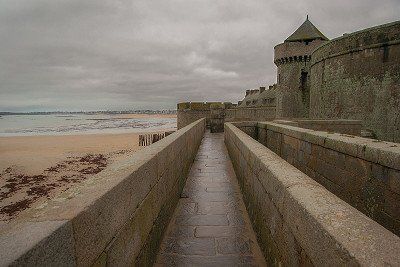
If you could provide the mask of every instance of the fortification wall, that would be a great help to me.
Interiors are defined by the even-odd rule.
[[[210,110],[178,110],[177,113],[177,128],[180,129],[199,119],[204,118],[206,119],[206,125],[208,129],[210,125],[210,117],[211,115]]]
[[[233,103],[227,102],[184,102],[177,104],[177,128],[180,129],[193,122],[198,120],[202,118],[206,118],[206,124],[208,129],[210,126],[211,112],[210,110],[213,105],[218,107],[222,105],[225,108],[231,107]]]
[[[225,111],[225,120],[226,122],[237,121],[247,121],[252,120],[265,121],[269,121],[275,119],[276,110],[275,106],[271,106],[269,107],[245,108],[241,108],[227,109]]]
[[[277,65],[295,61],[309,61],[311,58],[311,54],[313,50],[314,50],[322,44],[326,42],[322,40],[315,40],[307,44],[304,42],[286,42],[279,44],[274,47],[274,63]]]
[[[362,124],[360,120],[322,120],[314,119],[316,120],[308,119],[293,119],[291,120],[274,120],[274,123],[276,123],[293,126],[308,129],[319,131],[323,131],[339,133],[347,134],[351,135],[360,136],[361,132]]]
[[[397,144],[341,134],[322,132],[279,124],[262,122],[257,124],[257,132],[252,135],[260,142],[297,168],[312,178],[340,198],[399,236],[400,234],[400,149]]]
[[[277,67],[277,79],[278,91],[277,95],[282,107],[279,110],[279,117],[290,117],[295,118],[308,117],[310,97],[310,70],[311,52],[326,41],[315,40],[309,43],[301,42],[285,42],[274,47],[274,62]]]
[[[237,176],[242,190],[244,199],[261,247],[269,265],[297,266],[304,265],[327,266],[350,266],[363,265],[374,266],[391,265],[395,266],[400,264],[400,238],[389,231],[328,191],[328,190],[284,160],[269,149],[249,136],[231,123],[225,123],[225,141]],[[240,124],[246,128],[251,128],[251,122]],[[257,123],[253,123],[253,129],[256,129]]]
[[[379,139],[400,143],[400,22],[395,22],[346,35],[333,40],[317,48],[312,54],[311,68],[310,115],[314,118],[331,118],[354,119],[362,120],[365,128],[373,130]]]
[[[275,106],[271,106],[248,108],[232,108],[232,103],[214,102],[187,102],[185,103],[179,103],[177,113],[177,124],[179,129],[201,118],[206,118],[206,122],[207,128],[210,128],[212,116],[211,108],[215,107],[214,108],[218,109],[219,121],[247,121],[252,120],[265,121],[269,121],[275,119],[276,114],[276,110]]]
[[[10,225],[3,225],[0,229],[0,265],[45,266],[126,266],[131,265],[150,266],[155,258],[163,232],[174,210],[190,168],[202,139],[205,128],[205,120],[201,119],[187,126],[134,154],[126,160],[112,165],[85,182],[65,192],[57,198],[50,200],[38,207],[28,210]]]

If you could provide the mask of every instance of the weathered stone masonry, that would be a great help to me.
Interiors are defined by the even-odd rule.
[[[243,193],[244,200],[260,245],[269,265],[298,266],[306,265],[325,266],[356,266],[360,265],[375,266],[380,266],[384,265],[395,266],[400,264],[400,238],[386,229],[331,193],[327,189],[299,170],[249,135],[258,136],[258,131],[255,123],[225,123],[225,141]],[[265,134],[261,134],[261,139],[265,140]],[[234,126],[236,124],[247,133]]]
[[[145,148],[124,161],[115,163],[86,182],[72,188],[59,196],[36,208],[28,210],[10,225],[6,225],[0,228],[0,265],[57,266],[88,266],[92,265],[103,266],[121,266],[131,265],[150,266],[155,259],[162,235],[174,210],[186,180],[187,175],[203,136],[205,128],[205,119],[200,119],[152,145]]]
[[[373,131],[379,139],[395,142],[400,142],[400,22],[394,22],[347,35],[333,40],[317,48],[312,54],[311,67],[310,116],[314,118],[328,118],[357,119],[362,120],[365,128]]]
[[[361,120],[363,128],[362,135],[392,142],[400,142],[400,21],[379,26],[348,34],[330,41],[307,19],[296,32],[282,43],[275,46],[274,62],[277,67],[277,83],[268,87],[262,86],[258,89],[247,90],[244,99],[235,107],[226,108],[226,116],[225,121],[237,121],[246,120],[269,121],[275,119],[294,119],[309,118],[315,120],[331,119],[340,120],[346,119]],[[183,109],[178,104],[178,128],[183,126],[199,117],[199,112],[189,108]]]
[[[331,132],[322,132],[269,122],[239,122],[234,124],[244,132],[264,145],[291,164],[312,178],[333,193],[348,203],[396,234],[400,235],[400,145],[393,143],[380,141]]]

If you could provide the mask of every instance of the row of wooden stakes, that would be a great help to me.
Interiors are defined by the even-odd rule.
[[[175,131],[169,131],[161,133],[156,133],[140,134],[139,137],[139,146],[148,146],[156,142],[173,133]]]

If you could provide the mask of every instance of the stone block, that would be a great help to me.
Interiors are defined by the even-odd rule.
[[[312,144],[306,141],[301,141],[300,144],[300,150],[305,151],[303,152],[309,155],[311,155],[312,151]]]
[[[381,165],[377,164],[372,164],[372,169],[371,167],[372,173],[372,177],[378,181],[382,183],[387,184],[388,182],[388,171],[389,169]]]
[[[384,193],[384,210],[392,219],[392,220],[400,222],[400,195],[397,194],[389,190],[385,190]],[[400,228],[396,229],[395,233],[398,234],[400,233]]]
[[[184,103],[179,103],[177,104],[177,108],[178,110],[182,110],[190,108],[190,103],[188,102],[182,102]]]
[[[300,258],[300,254],[301,248],[297,241],[296,240],[288,225],[289,224],[283,223],[281,227],[280,226],[279,231],[276,236],[276,242],[278,246],[278,247],[282,248],[281,253],[281,258],[284,266],[299,266]]]
[[[129,265],[133,263],[140,252],[144,243],[141,232],[139,217],[140,216],[136,215],[132,217],[116,236],[106,250],[107,256],[107,262],[108,266],[125,265]]]
[[[378,264],[384,261],[392,261],[392,264],[400,260],[393,253],[396,249],[392,246],[400,246],[400,239],[375,222],[369,219],[321,187],[306,185],[296,185],[288,189],[291,193],[285,201],[285,206],[284,219],[289,225],[296,239],[309,256],[314,265],[325,264],[339,265],[368,264]]]
[[[243,237],[237,236],[239,237],[220,237],[216,239],[217,245],[217,252],[220,254],[225,254],[244,255],[251,255],[252,240],[251,240],[247,237]]]
[[[77,264],[75,254],[73,230],[71,222],[65,221],[43,221],[39,222],[23,222],[3,230],[0,236],[0,266],[7,266],[12,265],[15,266],[73,266]]]
[[[346,154],[345,162],[345,166],[346,170],[358,176],[369,177],[371,176],[371,170],[372,168],[371,163],[362,159],[347,155]]]
[[[169,238],[165,243],[165,247],[164,249],[165,253],[177,254],[184,255],[195,255],[208,256],[212,256],[216,254],[215,243],[214,238],[190,238],[182,239],[184,238],[175,239]]]
[[[300,148],[300,140],[296,138],[286,135],[283,136],[283,141],[284,143],[289,145],[292,149],[297,150],[301,149]]]
[[[325,161],[331,165],[343,170],[345,169],[345,164],[346,158],[345,154],[341,153],[331,149],[323,149],[323,153],[321,155],[324,161]]]
[[[388,176],[389,182],[388,180],[389,186],[389,188],[394,192],[400,195],[400,172],[399,170],[389,169],[388,172]]]
[[[177,217],[175,222],[179,225],[183,225],[196,226],[196,225],[201,226],[206,226],[204,225],[213,226],[220,226],[227,225],[229,224],[228,219],[226,215],[195,215],[191,216],[187,216]]]
[[[241,227],[233,226],[197,226],[195,230],[195,237],[233,237],[239,235],[241,235],[242,231],[243,231]]]

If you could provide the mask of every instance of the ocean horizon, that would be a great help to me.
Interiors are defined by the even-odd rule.
[[[64,114],[52,114],[40,115],[34,114],[12,115],[0,116],[0,136],[4,137],[11,136],[53,135],[99,134],[131,133],[140,132],[146,132],[175,129],[176,127],[176,118],[158,114],[153,114],[149,115],[143,114],[107,114],[68,113]]]

